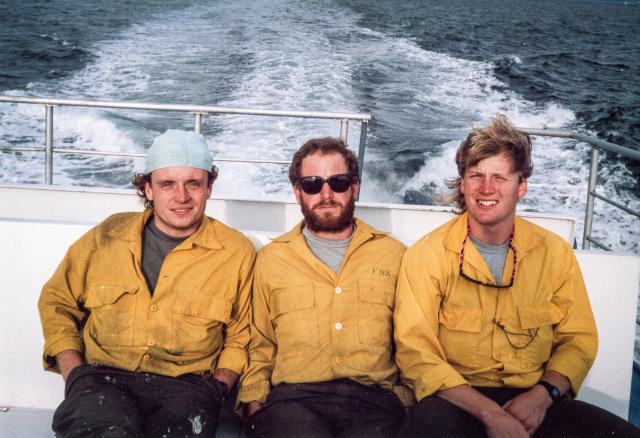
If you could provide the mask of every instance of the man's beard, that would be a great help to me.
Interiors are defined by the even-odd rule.
[[[338,217],[325,217],[324,215],[316,213],[314,208],[323,205],[341,205],[336,202],[331,200],[318,203],[313,208],[309,209],[305,203],[301,202],[301,208],[305,221],[306,226],[312,231],[319,232],[340,232],[352,226],[354,210],[355,208],[355,197],[352,196],[346,204]]]

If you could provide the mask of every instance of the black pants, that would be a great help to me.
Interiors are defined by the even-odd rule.
[[[65,387],[65,398],[54,414],[52,427],[58,437],[167,437],[184,436],[215,437],[219,413],[225,390],[223,383],[202,376],[190,374],[174,378],[145,373],[137,373],[101,366],[84,365],[72,370],[67,379]]]
[[[631,424],[619,417],[605,410],[581,401],[564,399],[554,402],[547,411],[544,421],[533,436],[538,438],[555,437],[640,437],[640,431]],[[487,437],[484,425],[478,420],[462,409],[437,396],[431,396],[423,399],[413,407],[400,435],[406,437]],[[517,388],[476,388],[480,392],[500,405],[528,390]]]
[[[367,438],[394,437],[404,415],[404,410],[398,398],[390,391],[377,387],[362,385],[347,378],[328,382],[297,384],[281,384],[272,388],[264,408],[247,419],[247,436],[252,437],[280,437],[328,438],[332,437]]]

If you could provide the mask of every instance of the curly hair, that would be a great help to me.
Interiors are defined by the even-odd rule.
[[[458,171],[458,177],[447,181],[447,186],[451,191],[445,200],[455,205],[455,214],[463,214],[466,210],[464,195],[460,190],[461,182],[469,168],[474,166],[484,159],[504,153],[510,160],[512,165],[512,171],[519,173],[520,182],[530,177],[533,171],[533,164],[531,160],[531,140],[529,135],[516,129],[504,115],[499,115],[492,120],[488,127],[482,128],[475,128],[458,147],[455,158]]]
[[[337,138],[328,137],[318,138],[310,139],[297,150],[294,155],[288,173],[289,179],[292,185],[296,185],[301,176],[301,171],[302,163],[305,158],[318,152],[323,155],[335,153],[342,155],[345,161],[349,173],[354,176],[354,182],[359,181],[359,169],[357,157],[347,146],[345,142]]]
[[[154,206],[153,201],[148,199],[146,195],[145,189],[146,185],[151,183],[151,178],[152,172],[147,174],[135,172],[133,176],[131,181],[133,185],[136,189],[137,194],[143,204],[145,208],[153,208]],[[210,186],[214,183],[218,176],[219,171],[217,166],[213,165],[211,169],[208,173],[208,185]]]

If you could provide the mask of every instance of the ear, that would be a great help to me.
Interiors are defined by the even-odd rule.
[[[527,185],[527,181],[528,180],[524,179],[519,183],[518,192],[518,196],[519,198],[523,198],[526,195],[528,186]]]
[[[145,192],[146,197],[149,201],[153,201],[153,197],[152,184],[151,182],[145,182],[144,192]]]
[[[299,185],[297,184],[295,185],[293,185],[293,190],[298,204],[301,204],[302,192],[302,191]]]
[[[212,190],[213,182],[209,184],[208,183],[207,192],[207,199],[209,199],[210,198],[212,194]]]
[[[465,190],[464,185],[464,178],[462,178],[461,177],[460,182],[459,190],[461,194],[464,194]]]
[[[351,188],[353,193],[354,198],[357,199],[359,193],[360,187],[360,183],[361,182],[357,181],[353,183]]]

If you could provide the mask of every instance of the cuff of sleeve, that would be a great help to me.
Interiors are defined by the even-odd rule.
[[[84,343],[81,337],[77,336],[75,337],[62,338],[52,342],[45,346],[43,357],[43,366],[45,370],[59,372],[55,358],[57,355],[67,350],[73,350],[81,352],[79,353],[84,353]]]
[[[587,362],[581,358],[579,359],[575,358],[575,356],[571,358],[562,356],[552,356],[548,362],[545,368],[546,371],[554,371],[566,377],[570,381],[572,393],[576,397],[586,375],[592,364],[592,361]]]
[[[267,381],[262,381],[254,383],[247,385],[243,385],[240,389],[238,393],[238,401],[242,403],[248,403],[252,401],[256,401],[264,403],[266,402],[266,398],[270,391],[270,383]]]
[[[442,363],[431,368],[428,374],[425,374],[415,382],[414,390],[418,401],[437,392],[437,391],[447,389],[466,384],[468,383],[452,366],[447,363]]]
[[[216,369],[224,368],[232,371],[239,375],[241,375],[246,365],[247,361],[247,351],[242,348],[228,348],[223,349],[219,357]]]

